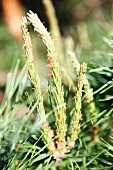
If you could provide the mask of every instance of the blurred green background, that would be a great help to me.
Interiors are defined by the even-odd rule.
[[[80,61],[86,61],[90,66],[95,67],[105,66],[112,67],[113,63],[112,49],[113,45],[112,44],[113,34],[112,13],[113,9],[112,8],[112,0],[56,0],[52,0],[55,8],[62,36],[63,43],[69,45],[70,43],[69,39],[71,39],[73,43],[73,49],[76,53],[77,57]],[[2,85],[6,81],[1,79],[6,75],[4,72],[8,72],[17,58],[21,59],[21,67],[25,61],[23,56],[22,41],[19,41],[12,36],[5,22],[4,23],[3,10],[1,3],[0,6],[1,11],[0,16],[0,72],[0,81]],[[25,10],[25,14],[29,9],[37,13],[48,29],[49,29],[49,25],[43,5],[41,0],[35,1],[37,0],[22,0],[21,3]],[[44,54],[44,47],[40,40],[36,34],[32,32],[32,38],[34,49],[34,54],[37,61],[37,57],[40,58],[39,64],[43,67],[43,60],[47,60]]]

